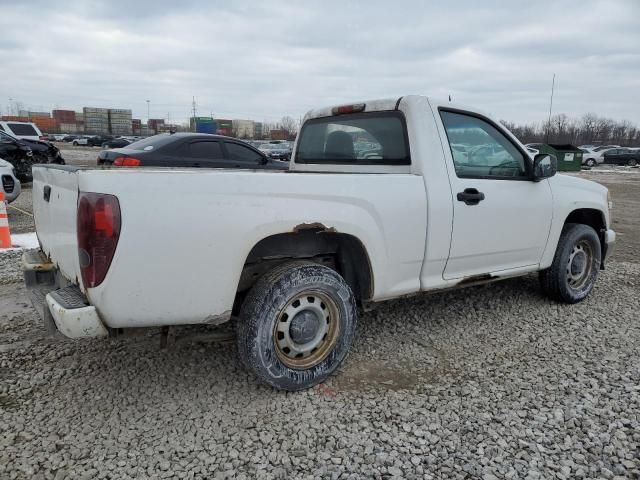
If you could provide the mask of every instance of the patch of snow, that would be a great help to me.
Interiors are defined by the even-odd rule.
[[[38,240],[35,232],[29,232],[31,233],[17,234],[12,234],[11,237],[12,248],[0,249],[0,252],[15,250],[28,249],[39,248]]]

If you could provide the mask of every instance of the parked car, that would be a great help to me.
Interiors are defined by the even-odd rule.
[[[125,138],[119,137],[121,138],[117,138],[110,140],[107,141],[102,144],[102,148],[120,148],[125,147],[131,144],[133,142]]]
[[[193,167],[214,168],[237,168],[286,169],[286,164],[271,160],[258,150],[244,142],[234,138],[217,135],[190,133],[180,133],[170,134],[166,133],[153,136],[130,144],[125,147],[101,151],[97,161],[98,165],[131,166]]]
[[[71,141],[72,145],[75,146],[88,146],[89,144],[89,136],[86,136],[83,135],[79,136],[74,136],[74,137]]]
[[[0,121],[0,131],[5,132],[14,137],[19,139],[34,140],[45,140],[45,138],[35,123],[27,122]]]
[[[604,154],[610,150],[611,150],[615,147],[604,147],[602,148],[598,147],[597,149],[589,150],[583,150],[582,164],[587,166],[592,167],[598,164],[602,164],[604,161]]]
[[[30,158],[28,158],[28,164],[45,163],[49,163],[64,164],[65,162],[58,148],[50,142],[24,139],[18,139],[4,132],[0,131],[0,138],[5,141],[7,146],[9,146],[13,143],[25,146],[29,148],[31,152]],[[18,169],[20,175],[24,180],[28,180],[31,177],[20,169]]]
[[[542,291],[554,301],[572,304],[587,298],[617,238],[611,227],[609,191],[601,184],[556,173],[556,158],[542,153],[531,159],[522,144],[499,121],[465,107],[416,95],[312,110],[305,116],[287,172],[246,169],[109,169],[40,165],[34,168],[33,201],[36,228],[42,251],[22,256],[26,285],[48,328],[72,338],[118,335],[132,328],[196,324],[217,325],[237,316],[237,350],[246,367],[265,383],[284,390],[299,390],[320,383],[337,369],[352,346],[359,306],[417,293],[478,284],[539,272]],[[197,145],[197,152],[235,144],[232,138],[183,136],[177,148],[197,142],[220,142],[217,147]],[[381,156],[374,158],[357,155],[353,144],[364,138],[375,145]],[[175,139],[164,135],[146,146],[160,150]],[[455,157],[450,144],[462,145],[470,155]],[[144,151],[143,141],[130,152]]]
[[[0,132],[0,157],[7,161],[15,167],[15,175],[23,181],[31,181],[31,167],[35,162],[31,148],[23,142],[9,135],[4,132]]]
[[[275,143],[265,143],[257,147],[261,152],[270,158],[274,160],[289,161],[291,157],[291,150],[287,144]]]
[[[64,136],[63,141],[66,143],[70,143],[79,138],[79,135],[76,135],[68,134]]]
[[[640,150],[635,149],[623,148],[608,149],[603,156],[605,164],[609,164],[633,166],[637,166],[640,162]]]
[[[54,137],[54,141],[64,141],[65,137],[67,137],[67,135],[65,134],[54,134],[53,137]]]
[[[92,146],[98,147],[102,147],[104,143],[108,142],[114,139],[114,137],[110,135],[96,135],[88,137],[87,141],[87,145]]]
[[[9,203],[13,202],[19,195],[21,191],[21,184],[16,175],[15,167],[9,162],[0,158],[0,187],[5,195],[5,200]]]
[[[605,150],[607,150],[613,148],[620,148],[620,145],[601,145],[596,147],[595,148],[594,146],[593,151],[599,152]]]

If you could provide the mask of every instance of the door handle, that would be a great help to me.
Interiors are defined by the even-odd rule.
[[[474,188],[467,188],[462,192],[457,193],[457,200],[463,202],[467,205],[477,205],[481,201],[485,199],[484,193],[480,192]]]

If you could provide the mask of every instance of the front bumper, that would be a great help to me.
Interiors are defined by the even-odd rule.
[[[0,168],[0,188],[5,194],[5,198],[8,203],[12,202],[20,195],[21,191],[21,183],[9,169]]]
[[[22,265],[25,282],[31,302],[43,321],[43,326],[48,334],[53,335],[58,332],[69,338],[87,338],[108,336],[108,330],[102,321],[95,307],[89,304],[86,298],[77,285],[70,283],[60,276],[54,266],[41,251],[28,251],[23,254]]]
[[[611,257],[611,255],[615,249],[616,235],[615,231],[611,229],[604,230],[604,242],[603,247],[602,264]]]

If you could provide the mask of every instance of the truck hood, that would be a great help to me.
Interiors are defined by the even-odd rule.
[[[549,180],[551,185],[554,190],[559,189],[583,190],[597,194],[603,195],[606,202],[606,197],[608,189],[602,185],[596,182],[563,174],[557,174]]]

